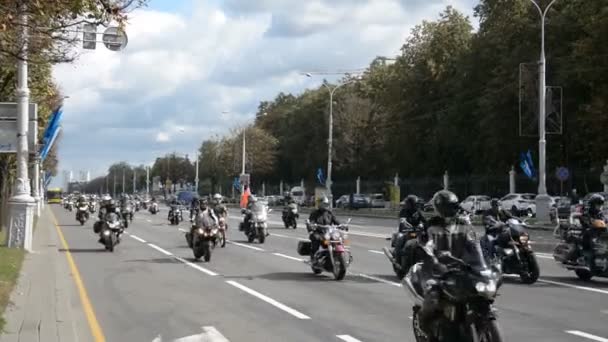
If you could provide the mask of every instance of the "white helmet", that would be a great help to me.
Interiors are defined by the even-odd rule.
[[[321,199],[320,204],[320,208],[327,209],[330,207],[329,199],[325,196]]]
[[[220,203],[222,199],[222,195],[218,193],[216,193],[213,197],[213,198],[216,202]]]

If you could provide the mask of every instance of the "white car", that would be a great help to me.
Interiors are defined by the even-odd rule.
[[[461,202],[461,208],[471,213],[476,214],[487,210],[491,207],[490,203],[491,199],[489,196],[481,195],[471,195],[473,196],[468,196],[465,200]]]
[[[506,210],[510,210],[514,213],[524,213],[528,215],[532,216],[536,214],[536,208],[535,201],[536,195],[531,193],[516,193],[514,194],[509,194],[500,199],[501,206]]]

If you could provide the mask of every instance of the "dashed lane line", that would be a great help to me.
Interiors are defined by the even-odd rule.
[[[250,288],[235,281],[230,280],[225,282],[265,302],[272,305],[281,310],[282,310],[299,319],[307,320],[311,318],[310,317],[294,309],[271,298],[265,295]]]

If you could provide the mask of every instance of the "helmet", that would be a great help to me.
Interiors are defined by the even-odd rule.
[[[256,196],[252,195],[250,195],[249,198],[249,202],[252,203],[256,203],[257,201],[257,200]]]
[[[605,198],[602,195],[598,194],[593,194],[589,199],[587,203],[588,209],[590,211],[593,213],[596,213],[601,211],[603,206],[605,202]]]
[[[412,212],[416,210],[417,203],[418,201],[418,197],[414,195],[408,195],[405,200],[404,203],[404,208],[409,211],[413,211]]]
[[[203,209],[203,211],[207,209],[208,205],[208,203],[207,199],[203,199],[199,201],[199,206],[202,211]]]
[[[330,205],[329,200],[326,196],[323,196],[323,197],[320,202],[320,208],[323,209],[328,209]]]
[[[222,199],[222,195],[218,193],[216,193],[213,197],[213,198],[218,204],[221,203]]]
[[[457,196],[453,192],[446,190],[441,190],[434,194],[432,201],[433,205],[436,212],[442,217],[447,218],[456,216],[459,209],[459,201]]]
[[[495,198],[492,198],[490,202],[490,204],[492,208],[496,208],[500,207],[500,203],[499,199]]]
[[[111,207],[115,207],[116,205],[116,204],[115,200],[111,199],[109,201],[108,199],[107,205]]]

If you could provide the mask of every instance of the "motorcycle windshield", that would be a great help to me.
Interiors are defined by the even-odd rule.
[[[267,206],[256,204],[254,205],[253,205],[251,209],[253,220],[256,222],[266,222],[268,214]]]
[[[483,254],[478,241],[471,227],[467,225],[451,223],[445,227],[433,227],[429,228],[429,237],[435,253],[449,252],[453,256],[462,260],[475,268],[480,269],[487,268]]]
[[[111,212],[106,215],[106,221],[113,223],[114,222],[118,221],[118,216],[114,213]]]

